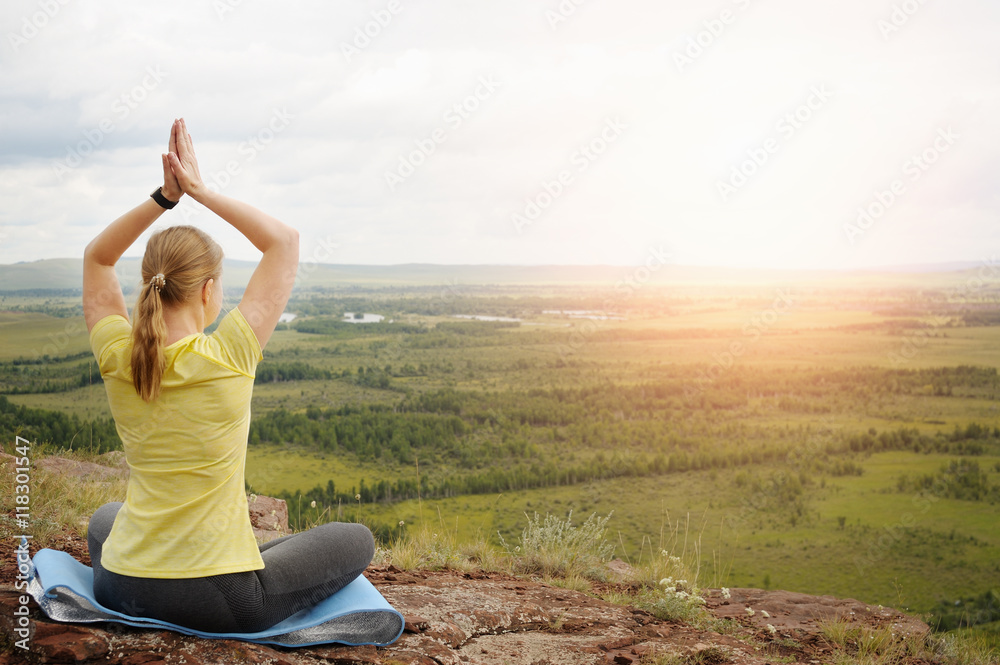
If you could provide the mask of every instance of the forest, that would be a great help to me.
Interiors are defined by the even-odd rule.
[[[285,498],[297,528],[331,519],[362,519],[383,539],[436,519],[463,536],[515,537],[524,513],[614,514],[617,556],[635,559],[655,550],[667,515],[697,516],[699,549],[707,569],[732,556],[724,582],[734,586],[773,586],[899,605],[901,588],[917,610],[933,614],[942,630],[971,625],[996,631],[990,602],[1000,582],[1000,417],[999,289],[991,286],[968,293],[957,274],[952,284],[911,280],[821,282],[812,284],[648,285],[625,298],[611,289],[569,284],[315,287],[296,290],[287,308],[292,320],[279,325],[256,372],[246,476],[248,490]],[[0,321],[6,332],[0,359],[0,425],[4,442],[20,435],[51,449],[104,452],[121,447],[72,292],[5,293]],[[769,315],[779,288],[791,300],[786,313]],[[979,609],[972,617],[954,612],[955,603]],[[367,323],[357,313],[379,314]]]

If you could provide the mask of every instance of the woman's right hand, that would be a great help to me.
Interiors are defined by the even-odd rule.
[[[200,174],[191,137],[182,118],[175,120],[172,129],[171,145],[175,146],[167,156],[170,167],[184,193],[196,198],[207,190]]]
[[[170,166],[184,192],[202,204],[231,225],[252,243],[262,254],[260,261],[247,283],[238,307],[256,337],[261,349],[267,344],[288,301],[297,273],[300,241],[298,232],[288,225],[248,204],[210,189],[202,182],[194,152],[192,140],[186,129],[184,119],[175,120],[173,134],[176,140],[176,150],[172,149],[168,156]]]

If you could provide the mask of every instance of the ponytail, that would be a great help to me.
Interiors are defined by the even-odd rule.
[[[151,402],[159,396],[166,363],[164,350],[167,331],[163,307],[180,307],[200,296],[201,289],[209,279],[220,280],[223,254],[221,248],[204,232],[193,227],[181,225],[167,228],[154,234],[148,241],[141,269],[143,280],[133,312],[131,364],[133,384],[138,395],[146,402]]]
[[[149,402],[159,396],[160,384],[165,366],[164,343],[167,333],[161,296],[161,288],[153,282],[159,275],[144,283],[140,291],[134,310],[133,341],[131,361],[133,384],[137,393],[144,401]]]

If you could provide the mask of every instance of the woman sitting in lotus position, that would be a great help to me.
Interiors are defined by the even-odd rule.
[[[244,474],[254,370],[289,298],[296,272],[299,248],[298,231],[252,207],[208,189],[200,176],[192,142],[182,119],[172,125],[168,154],[163,155],[164,184],[151,197],[110,224],[84,250],[83,305],[86,323],[130,469],[125,503],[106,503],[90,518],[88,537],[96,599],[108,609],[212,632],[256,632],[269,627],[333,594],[361,574],[374,554],[371,531],[359,524],[332,523],[274,540],[258,548],[249,519]],[[238,229],[263,255],[237,307],[227,312],[213,334],[202,332],[219,316],[222,306],[222,250],[206,233],[191,226],[171,226],[150,236],[141,266],[142,280],[131,323],[114,267],[119,258],[158,217],[185,193]]]

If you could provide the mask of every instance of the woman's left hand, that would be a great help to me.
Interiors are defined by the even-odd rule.
[[[164,178],[164,183],[161,190],[164,197],[171,201],[179,201],[183,194],[183,191],[175,175],[170,167],[167,154],[163,154],[162,159]],[[168,148],[168,152],[172,152],[176,154],[177,148],[177,136],[178,126],[175,121],[172,126],[171,131]]]

